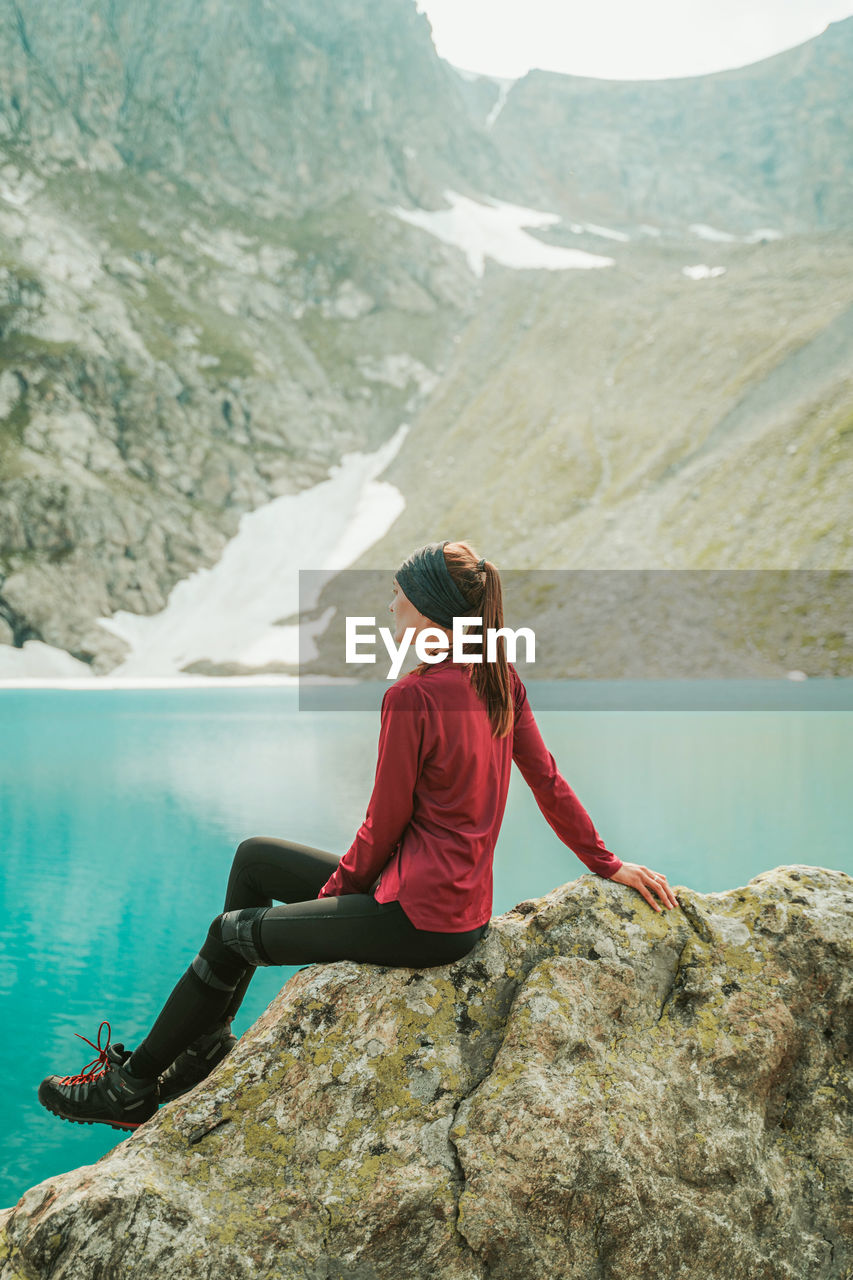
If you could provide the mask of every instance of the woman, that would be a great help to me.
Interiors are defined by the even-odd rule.
[[[435,629],[447,636],[449,648],[438,663],[423,663],[388,687],[383,697],[375,783],[364,821],[344,857],[274,838],[251,838],[238,847],[227,887],[224,912],[213,921],[201,949],[172,992],[151,1030],[135,1051],[97,1041],[98,1059],[77,1075],[44,1079],[38,1091],[41,1104],[63,1119],[133,1130],[156,1113],[158,1105],[183,1093],[204,1078],[237,1042],[229,1029],[256,967],[342,960],[415,968],[449,964],[467,955],[488,928],[492,904],[492,859],[504,811],[512,762],[518,765],[548,823],[592,872],[636,888],[656,911],[678,903],[664,876],[616,857],[605,845],[541,738],[520,677],[506,661],[504,638],[499,636],[497,661],[469,664],[452,661],[453,616],[481,616],[483,632],[504,626],[499,570],[476,556],[468,543],[444,541],[421,546],[398,569],[389,606],[396,624],[395,644],[400,644],[407,628]],[[441,649],[426,636],[425,652],[436,655]]]

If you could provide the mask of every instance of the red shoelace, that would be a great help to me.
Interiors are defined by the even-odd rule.
[[[100,1024],[97,1037],[97,1045],[79,1033],[73,1033],[98,1051],[98,1056],[79,1073],[61,1078],[59,1083],[65,1085],[90,1082],[103,1076],[111,1067],[108,1057],[108,1050],[110,1046],[111,1029],[109,1023],[105,1020]],[[107,1028],[107,1038],[105,1046],[101,1047],[101,1037],[104,1026]]]

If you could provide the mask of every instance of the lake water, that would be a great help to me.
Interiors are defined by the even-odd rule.
[[[114,1040],[133,1046],[145,1034],[177,978],[190,963],[221,905],[234,848],[247,835],[276,835],[344,854],[364,816],[376,766],[377,712],[299,712],[295,688],[164,690],[0,690],[0,991],[3,1001],[0,1206],[13,1204],[25,1189],[46,1177],[94,1161],[122,1139],[115,1130],[62,1123],[39,1106],[35,1092],[43,1075],[76,1073],[95,1056],[74,1032],[94,1040],[101,1019],[111,1021]],[[548,685],[529,692],[544,739],[610,848],[624,858],[665,871],[671,883],[709,892],[740,886],[761,871],[789,862],[853,870],[853,714],[848,710],[549,710]],[[495,861],[494,915],[586,872],[584,866],[551,830],[515,769]],[[259,970],[235,1023],[237,1035],[253,1023],[295,968]],[[832,706],[850,707],[851,681],[820,682],[798,696],[804,706]],[[673,682],[664,706],[677,706],[687,686]],[[754,698],[745,685],[741,706],[768,705]]]

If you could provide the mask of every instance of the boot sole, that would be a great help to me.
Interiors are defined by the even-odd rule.
[[[97,1124],[105,1124],[110,1127],[122,1130],[135,1130],[148,1121],[134,1122],[127,1122],[105,1119],[85,1119],[68,1115],[40,1100],[43,1107],[55,1116],[67,1122],[90,1125]]]

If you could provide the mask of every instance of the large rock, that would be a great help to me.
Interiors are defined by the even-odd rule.
[[[454,965],[419,971],[340,962],[298,971],[217,1071],[96,1163],[37,1185],[6,1215],[0,1240],[1,1280],[224,1277],[479,1280],[483,1277],[636,1280],[639,1276],[780,1280],[842,1280],[853,1264],[853,1232],[843,1204],[853,1177],[847,1098],[851,984],[849,924],[853,882],[845,873],[794,865],[763,873],[738,890],[705,895],[679,888],[680,909],[656,915],[634,891],[588,874],[497,919],[469,957]]]

